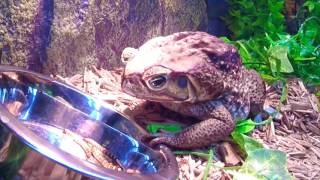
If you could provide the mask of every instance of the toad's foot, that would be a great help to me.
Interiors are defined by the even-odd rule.
[[[212,144],[220,141],[226,139],[235,127],[235,123],[231,115],[224,106],[219,106],[210,113],[211,118],[206,119],[185,129],[181,132],[174,134],[171,136],[166,135],[157,137],[150,141],[150,145],[153,146],[160,144],[164,144],[168,145],[172,147],[188,149],[198,148]]]

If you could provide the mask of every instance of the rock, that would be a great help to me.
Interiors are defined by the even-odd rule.
[[[31,35],[34,29],[34,20],[37,13],[37,8],[38,2],[35,0],[31,0],[27,2],[23,3],[18,3],[17,1],[5,0],[0,0],[0,37],[1,55],[0,59],[2,64],[11,64],[19,66],[27,66],[28,62],[27,60],[29,55],[32,48],[32,43]]]
[[[228,12],[228,1],[224,0],[206,0],[207,2],[207,9],[208,21],[208,25],[207,32],[211,34],[219,37],[222,36],[226,36],[230,35],[230,33],[223,19],[223,18]]]
[[[2,46],[1,64],[10,64],[27,67],[30,69],[46,73],[56,73],[62,75],[71,75],[83,72],[85,67],[95,65],[109,69],[121,66],[120,58],[122,50],[126,47],[138,47],[150,38],[161,35],[167,35],[178,31],[197,30],[206,30],[207,23],[206,4],[204,0],[161,0],[157,1],[141,0],[73,0],[69,1],[57,0],[1,0],[0,5],[0,47]]]
[[[226,15],[228,12],[228,1],[224,0],[207,0],[207,10],[208,18],[211,19],[219,18]]]

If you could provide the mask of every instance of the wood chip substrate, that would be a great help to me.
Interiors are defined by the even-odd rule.
[[[280,113],[275,118],[272,123],[256,129],[251,135],[267,147],[273,149],[277,149],[283,151],[287,154],[288,169],[295,179],[320,179],[320,128],[319,101],[315,95],[311,94],[301,80],[292,78],[287,82],[287,95],[281,103],[280,101],[284,84],[278,83],[267,87],[267,100],[265,104],[279,110]],[[120,84],[121,80],[122,69],[111,71],[92,67],[81,74],[70,77],[53,76],[57,79],[88,93],[97,98],[113,105],[119,111],[142,124],[147,119],[164,121],[167,117],[162,117],[157,114],[151,114],[154,110],[154,106],[147,106],[144,100],[137,99],[122,92]],[[177,159],[180,169],[179,179],[202,179],[207,165],[207,160],[197,157],[189,155],[178,155]],[[233,177],[222,170],[226,163],[214,159],[211,167],[209,171],[208,179],[230,179]],[[172,122],[172,119],[167,122]]]

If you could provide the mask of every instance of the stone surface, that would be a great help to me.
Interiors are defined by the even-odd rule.
[[[83,72],[85,67],[91,65],[95,65],[110,69],[120,66],[121,62],[120,58],[122,50],[127,46],[134,47],[138,47],[150,38],[161,35],[167,35],[178,31],[197,30],[206,30],[207,23],[206,4],[204,0],[86,0],[73,0],[69,1],[57,0],[2,0],[0,3],[0,49],[2,45],[1,64],[10,64],[28,67],[30,69],[46,73],[57,73],[63,75],[70,75]]]
[[[224,36],[228,36],[231,34],[230,33],[223,19],[223,18],[228,12],[228,1],[224,0],[206,0],[207,4],[208,25],[207,31],[211,34],[219,37]]]

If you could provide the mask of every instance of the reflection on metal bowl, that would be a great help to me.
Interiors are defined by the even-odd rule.
[[[154,150],[143,144],[140,139],[146,132],[133,122],[117,112],[110,106],[83,93],[69,86],[42,75],[15,67],[5,66],[0,66],[0,173],[0,179],[85,179],[89,178],[102,179],[175,179],[178,174],[177,162],[169,149],[162,145],[158,150]],[[89,150],[94,151],[88,159],[87,147],[94,147]]]

